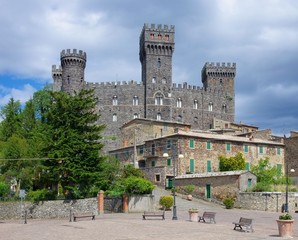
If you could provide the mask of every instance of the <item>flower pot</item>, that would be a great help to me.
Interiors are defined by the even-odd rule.
[[[190,211],[189,212],[189,221],[193,222],[197,222],[198,220],[198,210],[196,211],[197,210],[192,210]]]
[[[282,237],[292,237],[293,235],[293,230],[294,220],[276,220],[278,225],[279,235]]]
[[[190,194],[187,195],[187,200],[192,201],[192,195]]]

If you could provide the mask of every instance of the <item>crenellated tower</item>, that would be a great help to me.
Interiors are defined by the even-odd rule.
[[[62,87],[62,67],[60,66],[56,67],[56,65],[52,65],[52,70],[53,86],[53,91],[61,91]]]
[[[86,64],[87,56],[86,58],[86,53],[80,50],[77,52],[76,48],[75,50],[74,48],[72,52],[70,49],[65,50],[62,50],[60,55],[62,70],[62,81],[61,90],[69,93],[72,94],[79,91],[84,88],[85,84],[84,73]]]
[[[144,118],[158,119],[158,116],[162,116],[162,120],[171,120],[171,98],[172,76],[172,58],[174,50],[174,41],[175,29],[173,25],[169,28],[167,24],[163,26],[160,24],[157,25],[153,24],[145,24],[140,35],[140,47],[139,56],[142,67],[142,81],[144,85]]]

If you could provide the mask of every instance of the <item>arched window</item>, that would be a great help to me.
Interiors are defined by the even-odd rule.
[[[163,95],[161,93],[157,93],[155,96],[155,105],[163,105]]]
[[[152,33],[150,33],[150,39],[154,39],[154,34]]]
[[[114,113],[113,116],[113,120],[112,118],[113,122],[117,122],[117,114]]]
[[[162,84],[166,84],[166,78],[162,78]]]
[[[179,98],[177,100],[177,107],[180,108],[182,107],[182,100],[183,99]]]
[[[157,67],[160,68],[161,66],[161,61],[159,57],[158,60]]]
[[[209,102],[208,107],[208,111],[213,111],[213,102]]]
[[[113,96],[112,105],[118,105],[118,97],[117,96]]]
[[[138,105],[139,103],[139,101],[138,96],[134,96],[133,99],[133,105]]]
[[[134,119],[138,118],[139,117],[137,113],[134,113],[133,118]]]
[[[152,79],[152,83],[155,84],[156,82],[156,77],[153,77]]]
[[[161,119],[161,113],[157,113],[157,120],[160,121]]]
[[[178,115],[177,117],[177,121],[180,122],[182,122],[182,115]]]
[[[193,109],[198,109],[198,100],[194,100],[193,107]]]
[[[227,108],[226,104],[223,104],[222,109],[223,112],[226,113],[227,113]]]

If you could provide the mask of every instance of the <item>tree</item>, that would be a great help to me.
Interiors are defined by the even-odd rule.
[[[48,126],[47,133],[49,137],[47,147],[43,150],[52,160],[45,161],[45,165],[51,174],[51,178],[53,182],[57,181],[56,184],[60,183],[67,198],[73,198],[87,196],[90,190],[96,182],[100,175],[104,158],[100,156],[100,151],[103,146],[100,142],[101,137],[101,133],[105,126],[96,124],[99,116],[96,112],[96,104],[97,100],[94,96],[94,90],[83,90],[73,96],[67,94],[63,92],[51,92],[51,96],[53,101],[48,111],[45,116],[45,121]]]
[[[245,158],[244,158],[242,153],[238,152],[240,153],[235,153],[237,154],[233,157],[228,158],[224,156],[219,156],[219,165],[220,171],[227,171],[244,170],[245,168]]]
[[[21,108],[20,101],[16,101],[12,98],[11,97],[8,103],[8,104],[3,107],[2,106],[1,113],[0,113],[3,120],[1,123],[1,138],[5,141],[9,138],[14,134],[19,132],[20,128],[20,116]]]

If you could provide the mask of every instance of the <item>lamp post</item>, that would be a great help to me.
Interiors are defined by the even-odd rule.
[[[288,212],[288,202],[289,204],[288,197],[288,187],[289,183],[288,180],[289,176],[288,172],[289,174],[288,166],[288,162],[286,165],[286,199],[285,212]],[[292,172],[292,173],[296,171],[293,169],[291,169],[290,172]]]
[[[173,213],[172,220],[178,220],[177,214],[176,199],[176,186],[175,182],[176,172],[176,164],[175,157],[173,157],[173,180],[172,184],[173,190],[173,201],[174,199],[173,206]],[[177,154],[178,159],[184,157],[180,152],[179,155]],[[169,157],[169,154],[164,152],[163,157]],[[178,149],[177,147],[177,151],[178,153]]]

